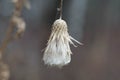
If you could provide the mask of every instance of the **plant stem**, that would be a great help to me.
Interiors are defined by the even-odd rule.
[[[60,19],[62,19],[62,15],[63,5],[63,0],[61,0],[60,5],[60,9],[59,7],[60,11]]]

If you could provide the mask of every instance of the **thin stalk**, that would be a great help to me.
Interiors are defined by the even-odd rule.
[[[60,9],[59,7],[60,11],[60,19],[62,19],[62,15],[63,7],[63,0],[61,0],[60,5]]]

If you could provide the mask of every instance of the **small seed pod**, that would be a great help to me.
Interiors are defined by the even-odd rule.
[[[13,18],[13,22],[14,22],[17,28],[17,32],[16,33],[15,38],[21,37],[25,31],[26,26],[25,22],[22,18],[15,16]]]
[[[44,52],[43,59],[44,63],[51,66],[56,66],[61,67],[68,64],[69,62],[70,64],[71,59],[71,55],[72,53],[70,47],[69,43],[70,44],[73,44],[75,46],[73,42],[72,43],[71,39],[75,41],[80,44],[82,44],[76,40],[69,35],[68,33],[67,24],[64,20],[60,19],[59,19],[55,21],[53,25],[51,34],[47,44],[47,46]]]

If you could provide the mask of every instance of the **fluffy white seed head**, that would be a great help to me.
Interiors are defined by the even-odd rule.
[[[47,46],[44,52],[43,59],[44,63],[51,66],[56,66],[61,67],[68,64],[69,62],[70,64],[71,59],[71,55],[72,53],[70,47],[69,43],[70,44],[74,44],[73,45],[75,44],[71,41],[71,38],[73,37],[69,36],[67,27],[67,23],[63,20],[61,19],[56,20],[53,24],[52,31],[50,37],[48,41]]]

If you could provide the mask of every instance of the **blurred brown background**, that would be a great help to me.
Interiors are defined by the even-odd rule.
[[[10,80],[120,80],[120,26],[120,0],[64,0],[64,6],[63,17],[67,22],[69,26],[69,33],[76,39],[84,44],[83,46],[79,46],[75,48],[71,46],[73,54],[71,63],[61,69],[49,67],[45,65],[44,64],[42,60],[43,52],[41,52],[45,47],[50,34],[52,24],[56,18],[56,10],[58,4],[58,0],[30,0],[31,4],[31,10],[28,10],[24,8],[22,12],[22,16],[25,20],[27,25],[27,28],[25,33],[22,39],[10,43],[5,52],[4,56],[4,60],[10,67],[11,75]],[[7,29],[9,24],[10,17],[12,13],[14,7],[10,0],[0,0],[0,45],[3,40]]]

